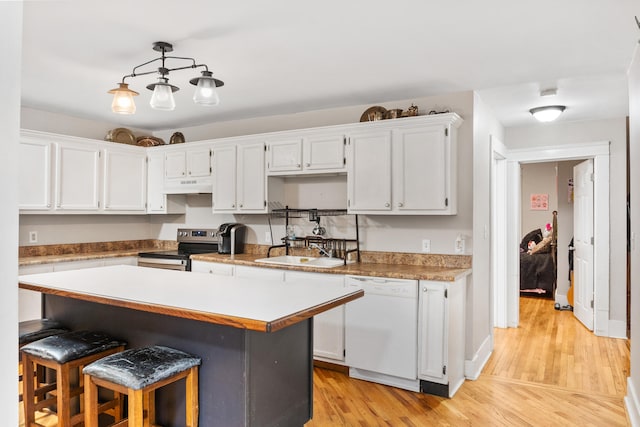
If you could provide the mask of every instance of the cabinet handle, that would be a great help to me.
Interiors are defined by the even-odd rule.
[[[401,201],[399,204],[398,202],[398,207],[403,207],[403,203]]]
[[[427,292],[428,291],[427,287],[423,287],[423,292]]]
[[[50,202],[49,204],[46,205],[47,208],[50,208],[51,206]]]
[[[390,203],[386,202],[388,203],[385,203],[385,207],[390,207]]]
[[[305,165],[306,167],[310,167],[310,163],[306,163]]]

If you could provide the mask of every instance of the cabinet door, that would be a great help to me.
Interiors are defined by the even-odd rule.
[[[313,352],[314,356],[340,362],[344,361],[345,339],[345,305],[340,306],[314,316],[314,339]],[[285,271],[285,282],[297,282],[328,284],[344,284],[344,276],[331,274],[322,274]]]
[[[224,276],[234,276],[234,265],[230,264],[216,263],[201,261],[193,260],[191,266],[192,270],[191,271],[195,273],[203,273]]]
[[[19,303],[18,307],[19,321],[22,321],[42,318],[42,295],[40,292],[23,289],[18,290]],[[47,273],[53,272],[53,264],[38,264],[36,265],[27,265],[19,267],[19,275]]]
[[[420,281],[419,318],[419,363],[418,370],[420,378],[447,385],[448,381],[446,370],[448,351],[447,345],[448,325],[448,307],[446,295],[447,285],[440,282]]]
[[[212,160],[213,164],[213,176],[212,207],[214,212],[219,211],[236,211],[236,171],[237,167],[236,154],[236,145],[229,145],[214,148]]]
[[[267,142],[268,149],[267,168],[268,172],[302,171],[302,138],[293,138],[291,139],[277,140]]]
[[[186,151],[173,151],[165,154],[165,161],[164,165],[165,169],[165,178],[172,179],[181,178],[186,176]]]
[[[436,125],[394,130],[393,140],[393,208],[400,210],[429,211],[445,210],[448,205],[447,182],[448,165],[446,140],[445,136],[446,126]]]
[[[19,206],[20,210],[48,210],[52,208],[52,199],[51,194],[52,186],[51,177],[52,155],[52,146],[50,142],[30,139],[23,139],[20,144],[19,153],[19,175],[18,179],[19,189]]]
[[[338,172],[346,170],[345,150],[345,136],[341,134],[339,135],[325,135],[309,136],[304,139],[303,150],[303,166],[305,170],[312,171],[336,171]]]
[[[61,143],[56,143],[56,177],[55,181],[56,195],[56,209],[65,210],[91,211],[99,209],[100,151],[97,144],[89,143],[84,144],[76,143]]]
[[[354,134],[349,137],[348,148],[349,152],[348,161],[349,169],[347,175],[348,207],[350,212],[382,211],[383,212],[391,210],[391,131],[380,131],[370,133]]]
[[[208,147],[200,147],[198,148],[190,149],[186,151],[187,161],[187,173],[189,177],[205,177],[211,175],[211,149]]]
[[[165,213],[167,197],[163,192],[164,184],[163,180],[164,174],[164,153],[160,152],[149,152],[147,159],[147,213]]]
[[[104,161],[103,185],[104,189],[103,203],[105,211],[129,211],[146,212],[146,183],[147,179],[146,154],[145,149],[127,150],[112,148],[103,149]]]
[[[266,208],[265,186],[264,153],[264,144],[263,142],[248,144],[239,144],[237,147],[237,196],[238,210],[242,212],[265,212]]]

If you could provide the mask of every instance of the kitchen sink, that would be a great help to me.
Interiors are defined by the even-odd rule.
[[[331,268],[344,265],[344,261],[339,258],[314,257],[284,255],[280,256],[257,259],[255,261],[260,263],[273,264],[292,266],[303,266],[323,268]]]

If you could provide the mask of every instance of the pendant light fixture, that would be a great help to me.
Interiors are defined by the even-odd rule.
[[[169,43],[156,41],[153,45],[153,50],[161,52],[161,56],[134,67],[131,74],[124,76],[118,87],[107,92],[114,95],[112,106],[112,112],[123,114],[135,114],[136,108],[133,97],[140,94],[130,89],[124,79],[153,74],[159,74],[158,82],[145,86],[153,92],[150,102],[151,107],[158,110],[173,111],[176,105],[173,93],[179,90],[177,86],[170,84],[168,77],[170,72],[188,69],[204,68],[201,76],[191,79],[190,83],[196,86],[193,98],[194,102],[201,105],[209,106],[219,104],[219,99],[216,88],[224,85],[223,81],[213,78],[206,64],[197,64],[194,58],[169,56],[165,54],[173,51],[173,46]],[[166,59],[187,61],[191,64],[173,68],[166,68],[165,63]],[[139,69],[157,61],[161,61],[161,66],[156,69],[148,71],[138,71]]]

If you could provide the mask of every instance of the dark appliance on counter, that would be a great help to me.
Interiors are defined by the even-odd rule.
[[[218,253],[223,254],[241,254],[244,250],[244,241],[246,228],[243,224],[233,223],[220,224],[218,231],[218,235],[219,239],[218,244]]]
[[[218,229],[181,229],[177,229],[178,250],[144,252],[138,253],[138,266],[185,271],[191,271],[191,263],[190,254],[213,253],[219,251],[219,244]]]

